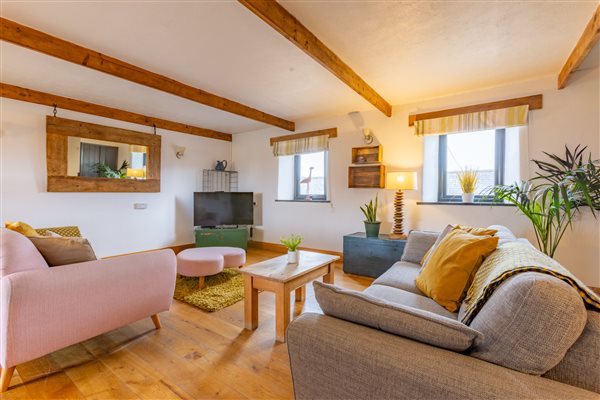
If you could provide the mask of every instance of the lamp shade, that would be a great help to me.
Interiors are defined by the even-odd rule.
[[[386,174],[386,189],[403,190],[414,190],[418,189],[417,180],[417,172],[392,172]]]

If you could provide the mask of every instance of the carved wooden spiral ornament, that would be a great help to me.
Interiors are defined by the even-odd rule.
[[[395,194],[394,203],[394,219],[393,234],[398,235],[404,235],[403,228],[403,201],[404,195],[402,190],[397,190]]]

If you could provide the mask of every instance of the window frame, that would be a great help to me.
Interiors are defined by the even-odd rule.
[[[447,135],[439,135],[438,152],[438,202],[459,202],[463,200],[460,195],[447,195]],[[504,184],[506,146],[506,128],[495,129],[495,134],[494,155],[495,159],[494,168],[494,185]],[[475,195],[474,200],[477,202],[489,202],[493,200],[492,196]]]
[[[324,195],[311,195],[311,199],[306,199],[305,195],[300,194],[300,182],[301,178],[300,173],[300,159],[303,154],[298,154],[294,155],[294,192],[293,201],[327,201],[327,193],[328,171],[328,153],[327,149],[322,151],[316,152],[313,153],[324,153],[323,161],[324,163]],[[313,154],[311,153],[303,153],[306,154]]]

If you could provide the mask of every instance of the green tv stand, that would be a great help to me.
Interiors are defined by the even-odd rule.
[[[247,250],[248,240],[249,235],[248,226],[238,226],[240,227],[224,228],[207,228],[195,227],[195,243],[196,247],[212,247],[217,246],[238,247]]]

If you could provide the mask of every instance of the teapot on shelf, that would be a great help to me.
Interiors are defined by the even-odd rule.
[[[220,171],[225,171],[225,170],[227,166],[227,161],[225,160],[221,161],[217,161],[215,168],[215,170]]]

